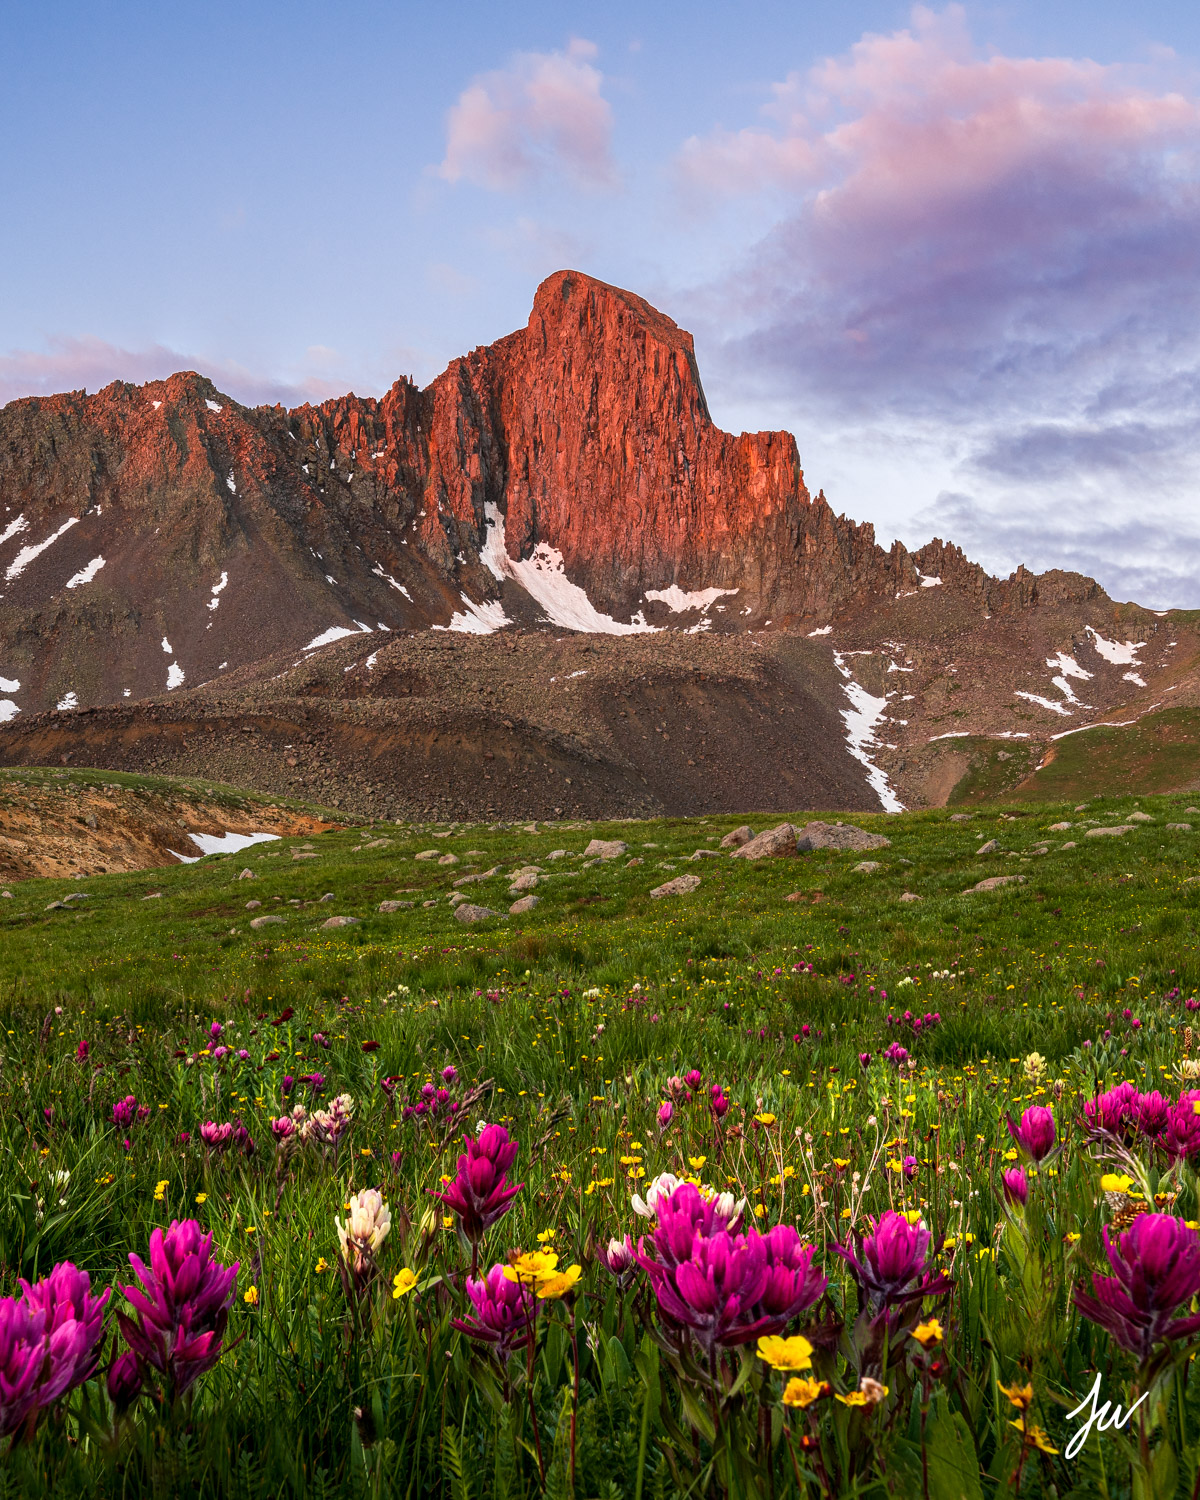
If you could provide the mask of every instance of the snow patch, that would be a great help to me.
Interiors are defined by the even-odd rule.
[[[21,711],[17,705],[12,699],[0,699],[0,723],[10,722]]]
[[[20,690],[21,684],[19,680],[0,677],[0,692],[13,693]]]
[[[223,409],[222,405],[218,403],[206,398],[205,404],[208,409],[219,414]]]
[[[70,529],[78,523],[79,517],[71,517],[53,534],[40,543],[22,548],[8,567],[5,574],[6,581],[12,581],[20,575],[26,567]],[[14,522],[0,539],[1,542],[14,533],[12,529],[18,523]]]
[[[172,662],[169,667],[166,686],[168,691],[173,690],[183,684],[185,677],[184,671],[177,662]]]
[[[220,601],[218,597],[228,583],[228,573],[224,570],[217,584],[214,585],[211,591],[211,596],[207,607],[212,611],[218,610]]]
[[[832,634],[832,625],[830,624],[824,627],[818,628],[808,632],[808,638],[826,636]]]
[[[197,856],[182,855],[173,850],[169,851],[182,863],[193,863],[208,855],[223,853],[234,853],[263,842],[278,840],[280,836],[271,833],[241,834],[227,832],[223,835],[214,835],[189,833],[188,836],[192,843],[201,850],[201,854]]]
[[[922,588],[928,588],[941,586],[943,581],[940,577],[932,575],[927,575],[919,574]]]
[[[226,481],[227,486],[231,493],[236,495],[237,491],[237,488],[233,471],[231,470],[227,476]]]
[[[677,613],[696,609],[707,610],[720,598],[735,595],[739,590],[711,587],[700,591],[686,592],[680,589],[677,584],[672,584],[667,590],[647,590],[644,597],[649,601],[655,601],[663,603],[673,612]]]
[[[123,697],[128,698],[132,696],[132,690],[128,688],[123,690]]]
[[[1063,703],[1051,700],[1023,690],[1015,690],[1015,696],[1025,699],[1056,713],[1063,716],[1070,716],[1070,711]]]
[[[1127,672],[1123,674],[1123,680],[1128,681],[1142,688],[1148,686],[1141,676],[1134,672]]]
[[[648,624],[639,612],[627,625],[596,610],[582,588],[570,582],[564,572],[562,554],[545,543],[539,543],[531,558],[513,561],[506,553],[504,518],[494,502],[486,502],[484,509],[487,534],[479,558],[497,580],[512,578],[545,610],[550,623],[579,632],[624,635],[656,632],[657,628]]]
[[[0,534],[0,545],[4,544],[13,537],[28,529],[28,523],[23,514],[19,514]]]
[[[365,661],[365,666],[367,670],[373,670],[378,655],[378,651],[371,653]]]
[[[164,636],[161,643],[161,646],[164,653],[169,655],[173,655],[173,649],[167,637]]]
[[[1114,665],[1139,665],[1136,653],[1145,647],[1146,642],[1133,642],[1128,640],[1123,643],[1108,640],[1088,625],[1086,629],[1092,639],[1095,650],[1104,659]]]
[[[86,566],[71,577],[65,585],[69,590],[92,581],[101,568],[105,567],[105,559],[100,555],[90,561]]]
[[[888,700],[870,694],[854,680],[842,654],[834,651],[834,664],[844,680],[843,687],[851,707],[839,711],[847,730],[847,742],[850,754],[867,769],[867,781],[880,799],[883,810],[890,812],[904,811],[903,806],[890,786],[885,772],[874,764],[868,751],[879,744],[874,730],[885,715]]]
[[[407,588],[399,583],[389,574],[384,571],[378,563],[371,570],[374,575],[383,579],[412,602],[412,597]]]
[[[356,630],[342,626],[332,626],[312,640],[302,649],[306,652],[312,651],[358,633],[370,633],[369,628],[364,627],[360,630]]]
[[[1091,680],[1095,675],[1081,667],[1074,658],[1063,651],[1059,651],[1055,656],[1046,659],[1046,666],[1064,676],[1083,680]]]
[[[460,633],[469,633],[482,635],[491,634],[512,623],[505,615],[501,601],[487,601],[477,604],[464,593],[460,596],[465,607],[465,612],[454,612],[448,626],[433,626],[433,630],[447,630]]]
[[[69,691],[56,705],[56,709],[61,710],[70,710],[78,707],[78,701],[77,694],[73,691]]]

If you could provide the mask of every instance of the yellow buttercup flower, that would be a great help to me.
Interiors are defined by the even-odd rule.
[[[533,1283],[547,1279],[554,1275],[558,1262],[558,1255],[555,1251],[540,1250],[517,1255],[504,1270],[505,1277],[511,1281]]]
[[[403,1268],[395,1277],[393,1281],[393,1299],[398,1299],[412,1291],[416,1287],[418,1279],[415,1273],[410,1268]]]
[[[582,1267],[577,1264],[569,1267],[564,1271],[539,1280],[537,1290],[538,1300],[547,1300],[560,1298],[572,1290],[582,1275]]]
[[[698,1172],[702,1171],[707,1162],[707,1158],[704,1154],[697,1156],[690,1156],[688,1159],[689,1164],[694,1171]]]
[[[777,1335],[759,1337],[757,1347],[759,1356],[774,1369],[799,1371],[811,1369],[813,1347],[807,1339],[800,1335],[785,1338]]]
[[[324,1257],[319,1257],[314,1268],[315,1274],[323,1274],[330,1268]]]
[[[1107,1193],[1128,1193],[1133,1184],[1133,1178],[1125,1174],[1105,1173],[1101,1179],[1101,1190]]]
[[[259,1295],[256,1285],[251,1285],[243,1295],[244,1302],[249,1306],[257,1306],[259,1301]]]
[[[1031,1407],[1034,1397],[1034,1391],[1031,1383],[1022,1387],[1015,1384],[1010,1388],[998,1383],[998,1390],[1008,1398],[1012,1405],[1022,1412],[1026,1411]]]
[[[800,1376],[789,1379],[783,1393],[783,1405],[805,1409],[820,1399],[830,1394],[832,1388],[828,1382]]]
[[[926,1350],[944,1339],[944,1331],[937,1317],[929,1320],[916,1326],[912,1331],[911,1336],[916,1339]]]
[[[1038,1424],[1026,1424],[1023,1417],[1013,1420],[1010,1424],[1020,1432],[1028,1443],[1047,1454],[1057,1454],[1059,1451],[1049,1443],[1046,1433]]]
[[[889,1388],[870,1377],[863,1377],[858,1390],[843,1395],[839,1394],[835,1398],[843,1404],[850,1407],[875,1407],[889,1394]]]
[[[765,1126],[773,1125],[776,1121],[776,1116],[772,1113],[765,1112],[754,1115],[754,1120],[759,1123]]]
[[[556,1230],[552,1227],[542,1231],[537,1234],[537,1239],[540,1244],[545,1244],[554,1237]]]

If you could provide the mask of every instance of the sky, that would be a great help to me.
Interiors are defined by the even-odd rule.
[[[1019,564],[1091,573],[1115,597],[1159,608],[1200,604],[1200,7],[1177,0],[932,5],[843,0],[482,5],[243,0],[192,6],[64,4],[5,7],[6,82],[0,101],[0,400],[198,369],[246,404],[380,393],[402,374],[426,384],[455,356],[524,325],[539,280],[567,266],[639,292],[692,332],[713,417],[731,431],[785,428],[796,434],[808,484],[840,511],[913,548],[937,534],[1002,576]]]

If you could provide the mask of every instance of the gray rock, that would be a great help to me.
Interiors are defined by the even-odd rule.
[[[537,886],[539,882],[539,875],[532,873],[518,875],[512,882],[509,889],[509,894],[517,894],[529,891]]]
[[[468,900],[468,897],[462,892],[458,891],[454,891],[449,894],[447,900],[453,907]]]
[[[776,827],[761,833],[734,851],[733,857],[751,860],[757,860],[764,857],[780,857],[793,855],[797,849],[796,829],[789,823],[782,823]]]
[[[244,868],[237,877],[238,880],[244,880],[248,879],[252,880],[258,878],[250,868]]]
[[[584,851],[584,857],[589,858],[593,857],[602,860],[607,860],[617,858],[625,854],[628,846],[625,841],[592,839]]]
[[[650,891],[651,898],[658,899],[663,897],[687,894],[695,890],[701,883],[700,877],[695,875],[687,874],[678,877],[655,888]]]
[[[951,814],[950,819],[951,822],[962,822],[969,821],[974,818],[974,813],[960,813]]]
[[[422,907],[425,909],[436,907],[439,902],[435,899],[430,899],[422,902]]]
[[[1188,814],[1200,814],[1200,808],[1190,806],[1184,809],[1184,812]]]
[[[439,859],[441,854],[440,849],[431,849],[417,853],[413,858],[418,861],[425,860]]]
[[[693,854],[688,857],[689,862],[699,861],[706,858],[720,858],[719,850],[704,848],[697,848]]]
[[[978,855],[990,854],[998,851],[999,847],[997,840],[992,839],[979,846],[975,852]]]
[[[251,910],[261,908],[262,902],[256,899],[252,899],[246,903],[246,909]]]
[[[379,904],[377,911],[381,913],[391,914],[404,908],[413,906],[411,902],[404,902],[397,900],[385,900]]]
[[[327,903],[336,899],[335,894],[331,892],[323,894],[319,899],[319,904]]]
[[[862,861],[853,867],[853,872],[869,874],[877,871],[882,867],[877,861]]]
[[[253,918],[249,924],[252,929],[260,929],[269,925],[281,925],[285,923],[286,919],[283,915],[272,914],[262,916]]]
[[[1063,851],[1069,850],[1078,847],[1077,843],[1074,841],[1069,841],[1060,846]]]
[[[87,893],[81,892],[74,892],[63,898],[65,906],[77,901],[83,901],[89,899]]]
[[[557,860],[566,857],[567,851],[563,849],[555,849],[544,857],[548,860]]]
[[[513,872],[514,876],[518,876],[539,875],[543,873],[541,867],[533,865],[526,865],[519,868]]]
[[[1154,817],[1142,811],[1138,810],[1127,815],[1127,818],[1130,823],[1141,823],[1146,824],[1155,822]]]
[[[314,859],[321,857],[315,852],[294,849],[292,852],[292,858],[294,861]]]
[[[1025,883],[1027,877],[1018,874],[990,877],[979,882],[963,894],[991,891],[1010,884],[1018,883]]]
[[[447,866],[459,863],[458,857],[452,853],[447,852],[439,857],[437,861],[439,866]]]
[[[918,902],[924,899],[921,895],[907,891],[900,894],[899,901],[908,903]]]
[[[532,895],[527,895],[514,902],[509,909],[510,914],[521,915],[533,910],[538,905],[539,897]]]
[[[1166,828],[1171,831],[1191,831],[1191,824],[1187,823],[1167,823]]]
[[[162,892],[154,892],[148,894],[142,898],[143,901],[157,899],[162,899]],[[9,892],[4,894],[10,894]]]
[[[625,868],[629,868],[642,865],[644,862],[643,858],[636,856],[629,859],[626,863]]]
[[[381,838],[362,844],[362,849],[376,849],[390,846],[391,840],[387,838]]]
[[[741,847],[750,842],[754,837],[753,830],[747,825],[742,825],[724,836],[720,841],[720,847],[736,849]]]
[[[1073,825],[1068,821],[1061,821],[1050,826],[1048,831],[1055,832],[1059,832],[1068,831]]]
[[[891,841],[885,836],[872,833],[850,824],[830,824],[819,821],[812,821],[796,832],[796,851],[827,848],[839,850],[864,851],[890,847]]]
[[[456,908],[454,915],[457,921],[465,924],[476,923],[498,915],[499,913],[486,907],[468,903],[464,903]]]
[[[492,878],[499,873],[499,867],[495,866],[484,872],[469,874],[459,878],[452,883],[456,889],[466,885],[483,881]]]
[[[60,900],[55,900],[47,905],[45,908],[46,911],[60,910],[65,909],[65,903]]]
[[[13,899],[13,893],[8,890],[0,891],[0,899]]]
[[[1123,835],[1133,830],[1133,825],[1129,824],[1096,827],[1087,830],[1085,837],[1092,838],[1102,836],[1118,836]]]
[[[326,920],[320,924],[323,929],[341,928],[356,925],[360,920],[351,916],[337,915]]]

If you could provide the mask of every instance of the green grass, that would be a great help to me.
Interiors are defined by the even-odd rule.
[[[1018,795],[1029,800],[1056,802],[1070,795],[1074,800],[1099,795],[1109,796],[1125,787],[1135,786],[1147,793],[1160,793],[1200,786],[1200,709],[1180,708],[1146,715],[1126,727],[1098,727],[1054,741],[1052,759],[1020,786]]]
[[[1047,831],[1058,819],[1116,821],[1134,809],[1131,799],[995,808],[955,824],[947,811],[853,819],[892,838],[884,851],[751,862],[687,858],[742,818],[551,827],[535,834],[507,827],[351,829],[137,875],[20,883],[0,905],[0,1095],[3,1291],[68,1257],[110,1286],[156,1226],[192,1214],[214,1233],[217,1254],[241,1264],[228,1353],[174,1414],[144,1398],[118,1428],[95,1382],[0,1465],[0,1494],[514,1497],[554,1492],[581,1496],[821,1494],[818,1461],[837,1494],[921,1494],[1005,1494],[1090,1494],[1129,1494],[1128,1460],[1117,1434],[1095,1435],[1077,1463],[1023,1448],[997,1381],[1035,1384],[1035,1418],[1063,1448],[1063,1413],[1085,1394],[1098,1367],[1128,1405],[1130,1361],[1070,1308],[1067,1290],[1102,1259],[1100,1165],[1072,1122],[1100,1080],[1169,1088],[1200,977],[1200,832],[1166,832],[1188,798],[1140,798],[1155,822],[1117,839]],[[668,1168],[746,1197],[752,1223],[795,1222],[830,1278],[829,1316],[847,1319],[841,1346],[814,1354],[815,1370],[844,1394],[873,1368],[854,1323],[854,1292],[831,1243],[891,1204],[923,1216],[956,1289],[928,1306],[947,1329],[941,1365],[932,1373],[902,1329],[887,1371],[888,1403],[872,1414],[825,1401],[808,1414],[779,1405],[782,1381],[750,1354],[727,1367],[742,1383],[717,1398],[665,1335],[644,1280],[620,1295],[595,1256],[610,1234],[639,1233],[629,1196]],[[546,1241],[584,1271],[573,1303],[545,1303],[535,1360],[501,1372],[451,1326],[463,1310],[464,1251],[428,1196],[454,1168],[458,1131],[401,1115],[448,1066],[467,1127],[502,1119],[520,1141],[518,1200],[487,1238],[484,1264]],[[268,1122],[309,1089],[284,1097],[284,1079],[312,1072],[356,1099],[353,1133],[337,1160],[275,1153]],[[1009,1149],[1004,1112],[1052,1102],[1065,1152],[1033,1185],[1027,1217],[1006,1227],[997,1182]],[[361,1303],[338,1282],[336,1221],[353,1190],[382,1185],[395,1223]],[[474,928],[457,923],[446,898],[464,872],[531,863],[550,873],[531,915],[510,918],[505,877],[462,888],[502,914]],[[1155,1450],[1168,1453],[1189,1493],[1200,1455],[1194,1376],[1168,1388]],[[658,1128],[669,1079],[694,1067],[734,1101],[719,1129],[698,1097]],[[1191,1165],[1165,1179],[1163,1160],[1144,1149],[1145,1190],[1177,1191],[1176,1212],[1200,1218]],[[256,1152],[209,1158],[197,1143],[200,1122],[243,1121]],[[584,869],[578,856],[592,836],[626,839],[627,856]],[[130,1092],[151,1109],[144,1124],[116,1130],[111,1106]],[[653,901],[649,889],[686,872],[702,877],[692,895]],[[992,894],[963,893],[993,873],[1026,877]],[[288,922],[250,932],[250,898]],[[419,1290],[393,1300],[391,1277],[412,1267]],[[881,1056],[898,1039],[914,1063],[900,1072]],[[458,855],[453,867],[411,857],[433,846]],[[920,1034],[902,1023],[904,1011],[942,1017]],[[45,908],[76,889],[89,893],[82,910]],[[383,899],[414,900],[413,910],[379,915]],[[293,862],[290,848],[307,841],[319,857]],[[338,913],[360,919],[347,929],[319,925]],[[213,1020],[230,1055],[214,1058]],[[981,834],[1003,850],[976,857]]]

